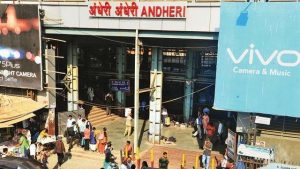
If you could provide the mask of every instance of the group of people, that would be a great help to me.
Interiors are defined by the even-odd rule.
[[[209,114],[211,109],[207,108],[199,108],[198,113],[198,115],[195,122],[195,126],[196,130],[193,134],[193,136],[197,137],[198,140],[203,140],[203,147],[202,146],[199,141],[199,148],[203,148],[203,154],[202,155],[201,160],[202,166],[206,169],[210,169],[211,152],[213,148],[214,145],[218,145],[216,144],[224,142],[224,136],[225,138],[226,134],[224,131],[224,125],[220,120],[215,123],[211,122]],[[224,156],[222,160],[216,160],[217,162],[217,166],[220,168],[231,168],[233,165],[229,161],[227,155],[227,154],[226,150]]]
[[[48,160],[49,155],[50,157],[50,151],[47,145],[43,145],[41,142],[37,141],[41,139],[39,138],[43,138],[47,137],[47,129],[45,129],[40,132],[38,132],[38,139],[36,139],[33,137],[29,137],[24,134],[25,133],[20,132],[16,135],[18,142],[19,143],[15,146],[19,148],[19,155],[15,154],[15,152],[12,152],[8,151],[8,148],[3,148],[3,152],[1,155],[2,158],[16,156],[36,160],[47,166]]]
[[[92,151],[96,151],[97,147],[96,130],[96,128],[92,126],[91,122],[86,119],[82,118],[79,114],[77,120],[76,120],[71,116],[73,115],[69,115],[67,121],[66,127],[67,127],[66,133],[67,137],[67,141],[69,145],[69,150],[70,152],[72,148],[74,143],[77,143],[78,147],[80,145],[85,151],[92,150]],[[100,138],[105,139],[104,134],[107,138],[106,130],[105,128],[103,129],[104,133]]]

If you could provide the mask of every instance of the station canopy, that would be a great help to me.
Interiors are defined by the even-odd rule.
[[[0,128],[3,128],[12,127],[13,124],[17,123],[35,116],[33,112],[43,108],[47,105],[45,105],[40,103],[33,100],[32,99],[20,96],[16,96],[6,95],[0,94]]]

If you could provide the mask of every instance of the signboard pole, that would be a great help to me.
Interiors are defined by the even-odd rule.
[[[135,151],[135,154],[139,147],[138,142],[138,129],[139,111],[139,78],[140,64],[139,47],[138,30],[139,29],[136,29],[135,42],[135,74],[134,97],[134,153]]]

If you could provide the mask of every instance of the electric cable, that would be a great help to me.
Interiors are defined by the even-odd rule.
[[[176,101],[177,100],[179,100],[191,95],[195,95],[193,94],[198,93],[207,89],[214,85],[215,84],[211,84],[198,90],[190,93],[183,96],[182,96],[172,99],[162,102],[162,104],[164,104]],[[94,106],[101,108],[106,108],[108,105],[99,104],[87,101],[81,100],[79,100],[83,102],[83,105]],[[109,107],[112,109],[122,109],[129,108],[133,109],[134,107],[135,106],[128,107],[112,106]],[[60,96],[66,98],[68,97],[63,94],[58,92],[55,92]],[[147,108],[151,106],[149,105],[145,105],[147,106],[139,106],[139,108],[143,107]]]

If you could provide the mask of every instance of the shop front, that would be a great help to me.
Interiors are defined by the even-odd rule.
[[[187,121],[196,109],[194,105],[194,97],[189,93],[214,82],[216,58],[218,24],[219,14],[219,6],[181,2],[124,2],[102,1],[100,2],[91,2],[79,5],[48,4],[42,4],[45,15],[44,25],[45,35],[62,39],[67,41],[67,47],[59,46],[59,50],[69,57],[64,60],[69,65],[78,68],[74,74],[78,74],[76,82],[79,88],[68,96],[68,111],[72,111],[78,100],[83,99],[92,103],[103,104],[105,93],[112,91],[116,99],[114,104],[127,107],[133,106],[134,96],[134,38],[138,29],[138,37],[141,42],[141,49],[139,53],[141,57],[140,76],[140,88],[150,88],[151,82],[150,71],[162,71],[164,80],[158,85],[162,87],[162,104],[180,121]],[[117,91],[111,89],[111,80],[122,80],[129,81],[130,91]],[[140,102],[144,101],[149,104],[149,93],[142,93],[140,97]],[[70,20],[76,10],[79,16]],[[174,102],[167,102],[177,98],[181,98]]]
[[[18,144],[20,139],[36,142],[39,134],[43,130],[47,127],[49,137],[38,140],[42,144],[55,141],[55,119],[54,121],[55,112],[49,107],[49,91],[44,89],[44,84],[49,81],[43,79],[49,75],[44,73],[47,69],[42,69],[45,60],[41,51],[41,39],[40,18],[39,7],[35,4],[0,4],[0,10],[2,13],[0,28],[0,136],[0,151],[2,155],[3,150],[9,150],[14,156],[18,156],[24,155],[23,147]],[[26,147],[29,145],[26,142]]]

